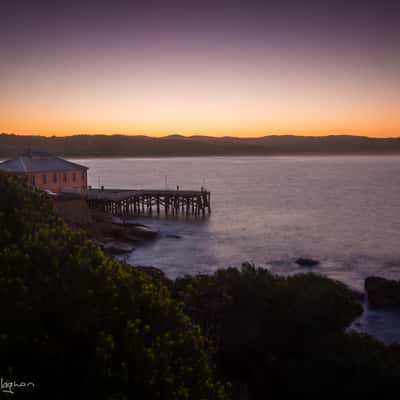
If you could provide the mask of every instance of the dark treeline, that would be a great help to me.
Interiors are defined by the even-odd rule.
[[[339,136],[313,137],[291,136],[267,136],[259,138],[233,138],[229,137],[217,138],[202,136],[185,137],[177,135],[160,138],[154,138],[143,136],[111,135],[80,135],[65,137],[22,136],[10,134],[0,134],[0,157],[4,158],[15,156],[27,150],[46,151],[62,156],[77,157],[157,157],[180,156],[218,156],[241,155],[279,155],[302,154],[400,154],[400,138],[371,138],[345,135]]]

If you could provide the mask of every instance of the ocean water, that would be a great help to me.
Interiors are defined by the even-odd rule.
[[[363,290],[364,279],[372,274],[400,280],[400,156],[340,156],[314,157],[224,157],[202,158],[100,159],[80,159],[75,161],[89,166],[89,184],[94,186],[103,185],[107,188],[163,188],[198,189],[204,185],[211,193],[212,214],[201,220],[145,217],[136,220],[160,231],[162,238],[139,248],[124,258],[131,264],[151,265],[160,268],[171,278],[187,274],[208,273],[220,268],[239,265],[244,262],[251,262],[279,274],[293,274],[311,270],[298,267],[294,260],[299,257],[312,257],[321,262],[313,271],[341,281],[358,290]],[[358,328],[374,334],[387,342],[400,340],[400,310],[393,309],[385,311],[367,311],[357,323]]]

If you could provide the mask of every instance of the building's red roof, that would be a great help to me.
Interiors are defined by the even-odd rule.
[[[87,170],[89,167],[84,166],[68,161],[45,152],[26,152],[18,157],[4,162],[0,164],[0,170],[17,173],[23,173],[46,172],[58,171],[77,170],[75,169]]]

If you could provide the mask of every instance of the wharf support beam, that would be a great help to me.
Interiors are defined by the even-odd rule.
[[[87,198],[91,208],[96,208],[116,216],[126,216],[155,215],[159,216],[163,212],[166,216],[170,215],[175,216],[183,215],[188,216],[201,217],[211,212],[210,196],[210,192],[205,190],[197,191],[171,190],[153,190],[99,189],[89,189]]]

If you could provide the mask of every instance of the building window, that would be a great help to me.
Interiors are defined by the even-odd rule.
[[[73,182],[77,181],[76,180],[76,174],[77,173],[73,172],[72,177]]]
[[[57,175],[55,172],[53,175],[53,183],[57,183]]]
[[[30,176],[30,181],[31,185],[35,185],[35,176],[33,175]]]
[[[64,171],[63,176],[63,182],[66,183],[67,181],[67,175]]]
[[[42,183],[45,184],[47,183],[47,177],[44,173],[42,176]]]

